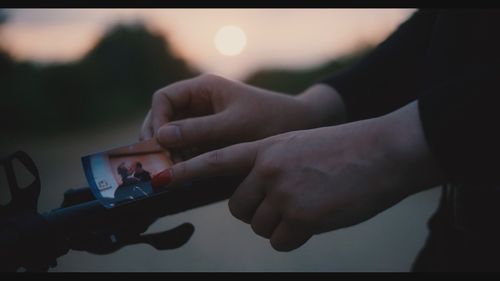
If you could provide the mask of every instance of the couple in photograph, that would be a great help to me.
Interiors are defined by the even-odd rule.
[[[124,162],[120,164],[117,168],[117,173],[120,175],[122,182],[115,191],[114,196],[116,198],[128,198],[133,199],[139,197],[147,196],[152,193],[152,190],[148,183],[151,181],[151,173],[144,169],[141,162],[137,161],[132,167],[127,167]]]

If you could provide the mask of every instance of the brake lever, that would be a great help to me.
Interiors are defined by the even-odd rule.
[[[184,223],[172,229],[157,233],[147,234],[142,234],[131,232],[119,232],[115,234],[95,233],[81,233],[72,237],[70,242],[72,250],[85,251],[90,253],[103,255],[113,253],[126,246],[142,243],[147,244],[158,250],[166,250],[179,248],[185,244],[191,237],[194,232],[194,226],[189,223]]]
[[[25,151],[17,151],[4,159],[2,161],[9,186],[11,198],[10,202],[6,205],[4,210],[19,211],[23,210],[37,212],[37,205],[41,187],[40,184],[40,179],[38,170],[34,162]],[[34,176],[34,180],[28,186],[21,188],[18,183],[14,169],[13,164],[16,159],[21,162],[28,171]]]
[[[85,251],[96,254],[110,254],[126,246],[130,245],[143,243],[151,246],[158,250],[163,250],[179,248],[187,242],[194,232],[194,226],[188,222],[172,229],[157,233],[147,234],[141,234],[146,231],[148,227],[156,221],[157,217],[145,217],[141,214],[130,216],[118,217],[112,222],[103,224],[97,223],[95,227],[80,229],[70,232],[65,235],[71,249],[81,251]],[[64,195],[64,199],[61,208],[65,208],[95,201],[95,198],[89,188],[69,189]]]

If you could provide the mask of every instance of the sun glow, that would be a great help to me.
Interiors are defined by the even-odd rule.
[[[246,36],[244,32],[239,26],[224,26],[219,29],[215,35],[214,40],[215,47],[221,54],[229,56],[235,56],[241,54],[245,46],[247,41]]]

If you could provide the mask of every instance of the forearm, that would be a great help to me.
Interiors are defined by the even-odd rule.
[[[372,123],[366,127],[370,130],[365,138],[370,141],[365,145],[373,145],[376,141],[377,153],[381,152],[383,161],[389,165],[392,172],[388,176],[393,183],[388,185],[400,189],[394,192],[400,192],[405,195],[409,195],[419,191],[436,186],[444,181],[444,176],[434,156],[430,150],[423,129],[417,100],[388,114],[362,122]],[[324,84],[315,84],[296,97],[306,104],[311,111],[314,121],[315,127],[320,127],[339,124],[347,122],[346,111],[342,96],[333,88]]]
[[[393,179],[401,189],[400,191],[407,195],[415,193],[419,191],[434,187],[445,181],[444,177],[435,157],[431,152],[425,136],[420,117],[417,100],[391,113],[378,118],[378,125],[377,132],[381,135],[382,149],[387,151],[386,155],[392,166],[391,170],[395,171]]]

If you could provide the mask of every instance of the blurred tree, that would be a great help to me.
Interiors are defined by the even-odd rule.
[[[168,43],[163,36],[149,32],[143,24],[116,25],[106,33],[91,51],[78,61],[62,64],[52,64],[43,66],[30,62],[15,62],[10,73],[0,86],[3,101],[0,105],[0,116],[2,120],[13,120],[4,125],[8,131],[51,134],[58,131],[79,129],[117,122],[124,122],[138,115],[143,115],[148,110],[153,92],[167,84],[196,75],[196,71],[192,69],[181,59],[173,55]]]
[[[2,100],[0,104],[0,118],[3,130],[7,132],[34,134],[49,134],[98,126],[110,126],[144,115],[149,107],[153,92],[167,84],[197,75],[197,71],[189,67],[182,59],[175,56],[165,38],[148,30],[142,23],[125,25],[117,25],[110,28],[90,51],[79,60],[70,63],[42,65],[31,62],[17,62],[0,49],[0,93]],[[356,55],[333,61],[310,69],[300,70],[289,70],[283,69],[258,71],[249,77],[246,82],[253,85],[285,93],[296,94],[308,87],[316,80],[352,63],[361,56],[363,52]],[[5,22],[6,14],[0,10],[0,17]]]
[[[116,108],[115,113],[126,116],[128,110],[135,105],[143,108],[149,104],[152,93],[167,84],[195,75],[196,71],[190,69],[184,61],[174,56],[168,44],[161,36],[148,32],[144,25],[137,24],[126,26],[122,25],[114,26],[89,54],[83,58],[80,69],[88,75],[89,83],[85,83],[85,92],[102,93],[98,95],[92,95],[94,113],[105,114],[111,106]]]
[[[2,38],[1,36],[2,26],[7,20],[7,13],[4,9],[0,9],[0,85],[3,84],[8,72],[10,72],[12,64],[13,64],[12,60],[8,53],[2,48]]]
[[[368,46],[351,55],[339,59],[333,60],[318,66],[308,69],[291,70],[289,69],[275,69],[261,70],[249,75],[245,82],[249,84],[283,93],[294,95],[298,94],[315,82],[355,62],[370,50],[372,48]]]

